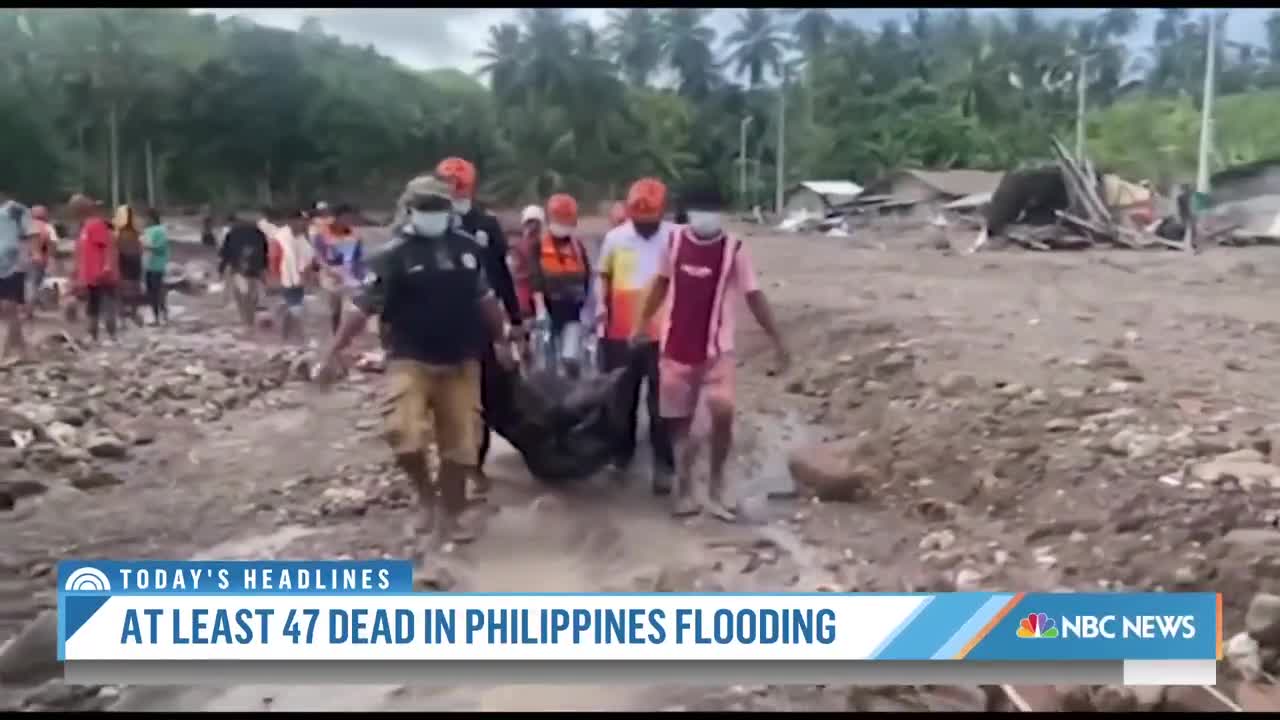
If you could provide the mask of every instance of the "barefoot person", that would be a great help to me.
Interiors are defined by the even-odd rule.
[[[322,379],[331,377],[342,352],[367,325],[369,316],[378,315],[386,330],[389,394],[384,410],[387,438],[398,463],[418,489],[424,529],[433,530],[437,541],[466,542],[474,535],[463,523],[467,481],[477,464],[476,414],[480,400],[480,361],[488,344],[493,344],[494,358],[508,368],[512,362],[502,309],[486,280],[479,247],[470,236],[453,229],[450,213],[450,185],[444,179],[429,175],[416,178],[407,185],[399,206],[407,209],[407,219],[396,231],[393,246],[377,258],[372,280],[363,287],[317,372]],[[438,476],[432,481],[427,452],[428,430],[433,433],[440,460]]]
[[[731,448],[734,407],[734,356],[735,308],[742,297],[753,316],[775,345],[780,372],[790,360],[764,294],[760,288],[746,245],[722,229],[720,212],[725,204],[717,188],[691,191],[685,198],[690,222],[672,233],[669,250],[642,306],[639,329],[650,323],[670,295],[669,321],[661,342],[660,411],[672,432],[678,456],[676,501],[672,510],[677,516],[692,515],[699,509],[692,491],[692,471],[697,449],[690,432],[698,401],[705,400],[711,423],[711,466],[708,487],[709,512],[726,522],[736,519],[726,498],[725,469]],[[633,343],[645,341],[638,329],[633,334]]]
[[[29,245],[36,237],[36,228],[30,211],[4,192],[0,190],[0,319],[5,325],[4,343],[0,350],[0,360],[18,360],[24,358],[26,351],[23,327],[27,289],[26,271],[28,266]]]

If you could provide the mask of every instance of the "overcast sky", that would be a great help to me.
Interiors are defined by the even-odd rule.
[[[490,25],[514,19],[517,10],[508,8],[453,9],[388,9],[216,8],[193,10],[197,12],[213,12],[221,17],[240,15],[265,25],[295,30],[306,16],[313,16],[320,20],[328,32],[352,43],[373,46],[379,51],[413,67],[424,69],[455,67],[471,73],[481,64],[474,55],[484,45]],[[1262,21],[1269,9],[1236,9],[1231,12],[1227,35],[1231,40],[1262,44],[1265,38]],[[836,14],[866,26],[874,26],[884,19],[905,17],[909,11],[900,8],[833,9]],[[733,27],[737,9],[719,9],[713,12],[711,23],[722,39]],[[609,10],[573,8],[567,12],[598,26],[602,26]],[[1147,11],[1143,26],[1134,35],[1135,45],[1149,45],[1156,11]],[[1048,17],[1089,16],[1099,9],[1048,9],[1039,11]],[[979,12],[996,12],[990,9],[975,9]]]

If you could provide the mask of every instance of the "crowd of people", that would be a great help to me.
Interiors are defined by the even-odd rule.
[[[154,325],[168,320],[164,278],[169,259],[169,237],[158,213],[153,208],[145,213],[145,222],[130,205],[121,205],[109,222],[101,203],[81,193],[70,198],[67,209],[79,225],[70,277],[72,294],[85,305],[90,339],[99,340],[99,327],[105,327],[110,340],[116,339],[119,317],[143,327],[140,309],[145,303],[150,309]],[[38,205],[28,208],[9,195],[0,192],[0,316],[5,326],[4,344],[0,348],[0,361],[11,363],[28,360],[25,323],[34,320],[36,310],[45,303],[44,283],[51,272],[59,271],[59,235],[46,207]]]
[[[621,370],[615,401],[623,408],[626,424],[617,438],[612,473],[625,481],[636,453],[640,394],[645,392],[653,457],[651,484],[655,495],[673,495],[672,514],[685,517],[703,511],[728,522],[736,520],[726,481],[735,402],[735,315],[740,299],[776,346],[778,364],[785,366],[790,358],[755,273],[748,247],[722,227],[724,200],[716,186],[684,188],[674,222],[668,220],[668,189],[660,180],[642,177],[610,211],[611,228],[593,259],[578,233],[579,209],[576,199],[561,192],[521,212],[521,236],[510,245],[496,217],[474,203],[476,171],[469,161],[449,157],[430,174],[410,180],[398,203],[393,243],[370,263],[370,280],[359,285],[317,372],[331,378],[343,363],[344,352],[374,316],[380,318],[387,357],[386,434],[397,462],[418,488],[423,531],[441,541],[466,542],[475,536],[465,520],[468,478],[476,477],[481,494],[488,488],[483,472],[489,432],[476,424],[477,407],[488,407],[491,379],[527,357],[531,330],[548,335],[554,360],[570,375],[581,369],[583,340],[598,336],[603,371]],[[694,467],[700,447],[691,431],[698,403],[704,402],[710,422],[710,468],[704,503],[695,494]],[[425,451],[433,439],[441,461],[437,477],[432,478]]]
[[[376,316],[387,360],[386,435],[397,463],[418,489],[423,535],[439,542],[467,542],[475,536],[466,519],[468,480],[481,496],[489,489],[484,470],[490,430],[475,418],[491,403],[496,381],[530,355],[530,334],[544,339],[550,364],[572,378],[594,359],[582,349],[598,343],[600,371],[621,371],[615,401],[624,411],[625,425],[616,440],[612,471],[619,482],[627,478],[636,452],[640,400],[645,393],[654,495],[673,496],[672,514],[685,517],[703,511],[729,522],[735,521],[725,470],[731,450],[735,394],[735,314],[743,303],[774,344],[780,366],[790,359],[756,274],[748,247],[723,227],[724,199],[716,186],[682,188],[678,207],[668,208],[668,187],[656,178],[639,178],[609,211],[610,227],[594,258],[578,233],[580,209],[574,197],[560,192],[522,211],[520,236],[510,244],[496,216],[475,203],[476,167],[462,158],[447,158],[430,173],[410,180],[398,201],[389,242],[367,253],[358,231],[359,214],[349,205],[235,214],[219,244],[208,221],[201,240],[219,246],[219,270],[247,332],[252,333],[265,282],[279,288],[282,340],[304,340],[303,303],[308,292],[318,293],[326,312],[332,337],[316,370],[319,380],[335,377],[348,348]],[[149,304],[155,323],[167,321],[163,275],[169,259],[169,241],[158,213],[148,210],[146,227],[139,229],[132,207],[122,206],[108,224],[100,203],[79,194],[68,204],[81,223],[75,253],[74,286],[88,309],[90,337],[97,339],[100,321],[114,339],[118,314],[138,321],[136,297]],[[26,208],[0,195],[0,304],[9,329],[5,347],[22,349],[22,320],[49,262],[56,235],[43,207]],[[691,430],[700,403],[709,417],[710,469],[704,503],[696,497],[693,479],[699,445]],[[426,458],[432,442],[441,462],[434,474]]]

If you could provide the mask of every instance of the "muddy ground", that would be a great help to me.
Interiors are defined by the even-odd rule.
[[[768,344],[748,319],[740,343],[739,497],[747,521],[731,527],[708,517],[676,522],[644,489],[645,467],[627,489],[595,481],[557,495],[537,486],[505,446],[488,464],[495,483],[481,540],[449,557],[452,586],[472,590],[950,590],[1147,589],[1222,591],[1228,637],[1247,627],[1261,638],[1280,625],[1280,611],[1254,595],[1280,591],[1280,530],[1274,529],[1280,473],[1280,400],[1272,380],[1280,369],[1280,251],[1265,248],[1210,250],[1199,256],[1109,251],[1041,254],[999,250],[970,255],[939,250],[923,229],[866,229],[851,238],[784,235],[744,226],[764,284],[796,356],[786,377],[770,377]],[[0,515],[0,640],[14,636],[53,599],[51,564],[64,557],[357,558],[407,556],[411,495],[390,464],[375,420],[379,375],[356,373],[327,391],[300,381],[295,362],[305,351],[233,336],[233,312],[219,296],[173,296],[182,311],[169,329],[131,329],[113,349],[70,346],[51,315],[39,323],[41,364],[0,371],[0,500],[13,501]],[[979,689],[856,689],[829,687],[497,687],[449,689],[398,687],[87,688],[42,681],[35,655],[13,661],[11,651],[0,676],[28,675],[0,689],[0,704],[24,708],[267,709],[980,709],[987,700]],[[787,460],[793,456],[826,459],[818,500],[804,483],[793,490]],[[1236,657],[1272,670],[1277,651],[1244,638]],[[312,306],[315,333],[324,338],[319,308]]]

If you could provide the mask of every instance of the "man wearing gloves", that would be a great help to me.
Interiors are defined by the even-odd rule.
[[[438,176],[421,176],[409,182],[399,204],[408,210],[406,220],[396,231],[392,246],[373,263],[372,276],[353,300],[356,310],[346,317],[318,372],[327,379],[339,361],[339,354],[366,327],[368,317],[377,313],[386,329],[389,393],[383,409],[387,437],[397,461],[418,489],[424,528],[431,529],[437,542],[467,542],[474,534],[462,524],[466,501],[466,484],[477,459],[475,414],[480,400],[480,361],[488,349],[493,360],[508,368],[513,361],[502,309],[487,281],[480,248],[472,238],[451,226],[451,182]],[[426,454],[429,427],[433,432],[441,463],[433,481]]]
[[[665,262],[669,236],[676,226],[663,220],[666,203],[666,186],[656,178],[641,178],[630,187],[626,202],[628,220],[606,233],[600,252],[598,268],[603,360],[607,371],[627,367],[624,381],[619,384],[619,404],[626,409],[626,426],[618,441],[614,468],[621,480],[635,453],[641,385],[647,385],[647,413],[649,420],[649,438],[653,453],[653,492],[659,495],[669,494],[674,464],[674,457],[669,437],[658,410],[658,323],[650,321],[645,327],[635,327],[646,290]],[[646,340],[629,344],[628,340],[638,337]]]
[[[591,281],[590,263],[584,244],[574,236],[578,222],[578,204],[572,196],[562,193],[551,196],[547,204],[547,227],[534,251],[531,270],[533,298],[538,324],[548,330],[551,358],[568,377],[577,377],[581,370],[583,310],[590,293]]]

